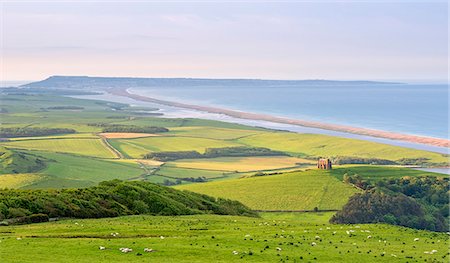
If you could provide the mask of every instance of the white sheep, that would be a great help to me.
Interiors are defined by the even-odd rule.
[[[106,248],[103,246],[99,246],[100,251],[101,250],[105,250]]]
[[[317,240],[320,240],[321,239],[320,236],[315,236],[316,241]]]
[[[279,247],[276,248],[277,251],[281,251],[282,249]]]
[[[232,252],[234,255],[238,255],[240,253],[238,251],[234,251]]]
[[[317,245],[314,241],[313,243],[312,241],[311,246],[316,246]]]
[[[120,248],[119,250],[123,253],[128,253],[134,251],[130,248]]]
[[[373,237],[370,235],[366,237],[368,238],[366,239],[369,239]]]
[[[144,248],[144,252],[148,252],[149,253],[154,252],[154,250],[150,248]]]
[[[417,241],[419,241],[419,238],[414,238],[415,243]]]

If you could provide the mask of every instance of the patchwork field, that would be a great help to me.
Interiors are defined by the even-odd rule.
[[[258,210],[312,210],[316,207],[321,210],[334,210],[341,209],[351,195],[360,191],[342,182],[330,175],[330,171],[320,170],[310,170],[302,172],[294,172],[277,175],[225,180],[223,181],[176,186],[177,189],[182,189],[218,197],[222,197],[239,201],[253,209]]]
[[[163,262],[277,262],[281,261],[304,262],[427,262],[448,262],[448,250],[449,242],[446,234],[421,231],[386,225],[332,225],[316,220],[314,215],[307,214],[307,220],[299,216],[295,218],[279,220],[267,214],[260,218],[206,215],[198,216],[179,216],[175,217],[135,216],[117,218],[73,220],[9,227],[3,227],[0,236],[1,243],[0,256],[6,262]],[[120,247],[132,248],[132,253],[120,253]],[[146,247],[154,252],[143,252]],[[106,249],[100,250],[100,245]],[[432,250],[438,251],[430,254]],[[325,217],[319,214],[319,218]]]
[[[206,148],[228,147],[235,146],[239,146],[240,144],[232,142],[203,138],[184,137],[166,136],[159,136],[157,137],[152,137],[132,139],[115,139],[110,141],[112,145],[125,155],[134,158],[140,158],[144,154],[151,152],[170,151],[196,151],[203,153]]]
[[[98,135],[107,139],[120,139],[135,138],[150,137],[157,136],[161,136],[157,134],[141,133],[101,133]]]
[[[215,170],[198,169],[188,168],[183,168],[175,167],[168,165],[164,165],[160,170],[156,172],[157,175],[168,176],[166,177],[175,178],[193,178],[204,177],[210,179],[212,179],[226,176],[227,173],[230,174],[230,172],[219,171]]]
[[[240,129],[222,128],[203,126],[195,127],[182,127],[172,128],[169,133],[176,136],[189,137],[194,137],[214,139],[225,140],[231,140],[240,138],[248,136],[262,133],[264,131],[252,130]]]
[[[60,139],[24,140],[8,142],[2,143],[3,146],[14,148],[32,150],[38,150],[52,152],[68,153],[80,155],[84,155],[101,158],[114,158],[115,156],[113,152],[104,145],[100,139]]]
[[[428,152],[388,145],[366,141],[314,134],[303,134],[279,132],[273,132],[254,135],[238,139],[239,143],[260,147],[267,147],[275,150],[287,152],[297,155],[307,155],[327,157],[336,156],[349,156],[371,158],[376,158],[392,160],[398,160],[404,158],[428,158],[430,161],[440,163],[448,163],[448,157],[438,153]]]
[[[172,166],[183,168],[202,169],[223,171],[246,172],[252,171],[271,170],[295,167],[310,167],[315,165],[314,161],[299,158],[282,156],[272,156],[268,157],[223,157],[217,158],[181,160],[169,163]]]

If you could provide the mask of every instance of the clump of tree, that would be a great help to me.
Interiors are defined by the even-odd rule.
[[[52,110],[83,110],[84,108],[85,107],[77,106],[51,106],[53,107],[48,107],[43,109]]]
[[[346,172],[343,177],[343,182],[349,184],[351,184],[361,189],[366,190],[373,188],[373,187],[369,182],[359,175],[358,174],[348,175]]]
[[[145,159],[151,159],[164,162],[177,160],[180,159],[190,159],[203,158],[203,155],[196,151],[168,151],[166,152],[155,152],[149,153],[144,156]]]
[[[398,164],[395,162],[390,160],[373,158],[362,158],[354,157],[342,156],[338,156],[340,157],[333,158],[333,163],[338,165],[349,164],[361,164],[380,165],[393,165]]]
[[[448,231],[449,227],[449,197],[448,193],[449,185],[449,178],[424,176],[422,177],[408,177],[379,181],[369,190],[351,197],[347,204],[329,221],[333,223],[385,223],[404,226],[419,229],[425,229],[435,231]]]
[[[180,159],[191,159],[204,158],[227,157],[235,157],[258,156],[274,156],[287,155],[283,152],[275,151],[265,148],[253,147],[226,147],[222,148],[206,148],[204,155],[196,151],[177,151],[155,152],[149,153],[144,156],[145,159],[151,159],[159,161],[172,161]]]
[[[103,182],[94,187],[74,189],[21,190],[15,189],[6,189],[0,190],[0,219],[6,219],[12,221],[37,214],[46,215],[51,218],[60,217],[83,218],[96,218],[143,214],[160,215],[176,215],[205,214],[209,213],[227,215],[257,216],[257,214],[239,202],[225,199],[217,199],[209,196],[186,191],[182,191],[142,181],[130,181],[126,182],[117,180]]]
[[[286,156],[287,154],[283,152],[279,151],[274,151],[270,149],[261,147],[254,147],[238,146],[237,147],[233,147],[211,148],[207,148],[203,154],[205,158],[224,157],[236,157],[257,156]]]
[[[148,126],[143,126],[127,125],[113,124],[103,123],[99,123],[97,124],[88,124],[88,126],[103,127],[102,132],[123,133],[160,133],[167,132],[170,130],[164,127]]]
[[[15,128],[0,128],[0,137],[5,138],[21,137],[40,136],[44,136],[62,134],[69,134],[77,132],[73,129],[63,128],[49,128],[27,127],[23,128],[17,127]]]

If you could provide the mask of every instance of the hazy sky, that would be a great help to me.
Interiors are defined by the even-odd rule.
[[[104,76],[258,78],[273,79],[360,79],[383,80],[416,80],[443,81],[447,79],[448,55],[448,2],[385,3],[375,2],[292,2],[276,3],[265,2],[229,3],[223,2],[209,3],[193,2],[189,3],[173,2],[81,2],[21,2],[1,0],[1,71],[3,80],[37,80],[53,75],[81,75]]]

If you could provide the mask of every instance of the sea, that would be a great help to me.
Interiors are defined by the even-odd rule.
[[[262,113],[277,116],[335,124],[349,125],[354,127],[369,128],[393,132],[439,138],[449,138],[449,115],[448,110],[449,90],[447,85],[437,84],[408,84],[354,85],[341,85],[337,86],[329,85],[302,85],[297,87],[287,86],[192,86],[136,87],[128,88],[128,92],[159,99],[190,104],[218,107],[256,113]],[[210,119],[296,132],[322,134],[370,141],[416,149],[444,153],[450,153],[448,148],[416,143],[374,137],[362,135],[262,121],[238,119],[220,114],[208,113],[139,101],[124,97],[104,93],[100,95],[89,95],[71,96],[86,99],[98,99],[125,103],[137,106],[146,106],[159,108],[164,117],[175,118],[197,118]]]
[[[130,88],[130,92],[155,98],[192,104],[219,107],[257,113],[263,113],[277,116],[335,124],[340,124],[365,128],[370,128],[392,132],[441,138],[449,138],[449,90],[448,85],[435,85],[389,84],[375,85],[326,86],[322,85],[312,86],[285,87],[281,86],[243,87],[218,86],[146,88]]]

